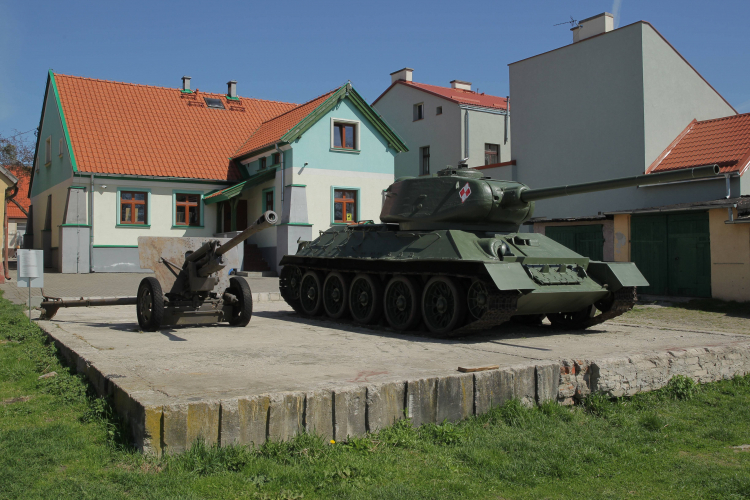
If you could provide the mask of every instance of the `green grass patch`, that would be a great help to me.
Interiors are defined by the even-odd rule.
[[[19,307],[0,299],[0,498],[182,498],[251,498],[266,499],[333,498],[697,498],[735,499],[750,498],[750,453],[735,447],[750,443],[750,376],[699,386],[688,379],[675,377],[660,391],[614,400],[594,394],[577,407],[562,407],[552,402],[529,410],[515,400],[465,422],[413,427],[407,419],[376,434],[330,445],[317,436],[302,435],[289,442],[267,444],[259,448],[235,447],[218,448],[198,443],[182,455],[159,458],[145,457],[133,451],[109,402],[92,394],[86,382],[61,364],[53,348],[35,325],[30,325]],[[58,376],[40,380],[38,375],[55,370]]]

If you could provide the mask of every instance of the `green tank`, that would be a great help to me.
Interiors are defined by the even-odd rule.
[[[481,171],[461,166],[447,168],[431,176],[397,179],[386,191],[379,223],[332,226],[311,242],[301,242],[297,253],[281,259],[280,292],[285,301],[303,316],[325,316],[336,319],[348,317],[357,323],[386,325],[400,331],[426,329],[433,337],[448,338],[488,329],[512,319],[538,324],[546,316],[554,326],[580,330],[603,322],[631,309],[636,299],[636,287],[649,285],[634,263],[593,261],[540,234],[519,232],[520,225],[532,217],[536,200],[631,186],[657,184],[719,175],[717,165],[551,188],[532,189],[518,182],[489,179]]]

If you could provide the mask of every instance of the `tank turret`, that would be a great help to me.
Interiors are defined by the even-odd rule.
[[[535,201],[551,198],[633,186],[648,185],[702,178],[718,175],[719,169],[717,164],[670,172],[642,175],[556,187],[532,189],[525,185],[514,181],[494,180],[483,176],[481,171],[461,166],[457,168],[449,167],[438,172],[435,176],[399,179],[387,189],[380,219],[386,223],[398,223],[401,230],[421,230],[454,229],[505,231],[516,231],[520,225],[532,217]]]
[[[549,188],[531,189],[522,183],[485,178],[480,170],[463,167],[445,169],[432,176],[399,179],[386,190],[380,224],[369,223],[330,227],[313,241],[302,243],[296,255],[284,255],[279,283],[282,297],[296,312],[309,317],[324,315],[337,321],[349,317],[358,324],[385,324],[397,331],[428,331],[430,335],[441,338],[461,336],[493,328],[509,320],[540,325],[545,316],[553,327],[571,329],[589,328],[629,311],[636,300],[636,287],[649,285],[633,262],[596,262],[539,233],[518,233],[519,226],[532,217],[536,200],[624,187],[680,181],[719,175],[716,164],[691,169]]]

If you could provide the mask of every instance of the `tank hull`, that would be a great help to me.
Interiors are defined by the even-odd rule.
[[[375,316],[383,323],[398,329],[417,329],[421,323],[414,320],[405,328],[391,318],[395,316],[411,316],[403,311],[404,295],[410,312],[416,310],[427,330],[439,337],[458,336],[492,327],[514,317],[551,318],[576,317],[569,325],[579,327],[596,324],[594,306],[599,308],[601,316],[613,307],[626,310],[628,306],[613,299],[620,289],[632,290],[647,283],[632,263],[593,262],[543,235],[449,229],[429,231],[403,231],[390,223],[331,228],[301,248],[296,255],[286,255],[280,263],[284,268],[280,282],[282,296],[298,312],[312,316],[330,313],[327,302],[334,303],[332,295],[346,294],[341,305],[355,321],[372,323],[374,318],[358,315],[356,309],[369,292],[371,306],[381,309]],[[326,280],[333,272],[338,286],[325,288]],[[369,279],[364,295],[352,290],[352,285],[359,290],[365,277]],[[436,325],[455,323],[448,331],[441,331]],[[401,290],[403,295],[393,292],[391,286]]]

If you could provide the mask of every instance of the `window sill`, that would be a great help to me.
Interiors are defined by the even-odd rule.
[[[333,222],[332,225],[351,225],[358,224],[359,221],[352,221],[348,222]]]
[[[356,149],[342,148],[337,148],[334,147],[330,148],[330,151],[335,152],[347,153],[352,154],[357,154],[361,153],[361,150]]]
[[[188,229],[199,228],[203,228],[206,226],[200,225],[178,225],[174,224],[170,227],[173,229]]]
[[[61,153],[57,156],[61,159],[62,159],[64,155]]]
[[[418,118],[420,119],[413,120],[413,122],[422,121],[425,119],[423,118]]]
[[[46,167],[47,167],[51,166],[52,162],[50,161],[49,161],[43,165]]]
[[[118,223],[117,222],[116,227],[127,228],[144,228],[148,229],[152,226],[149,224],[126,224]]]

